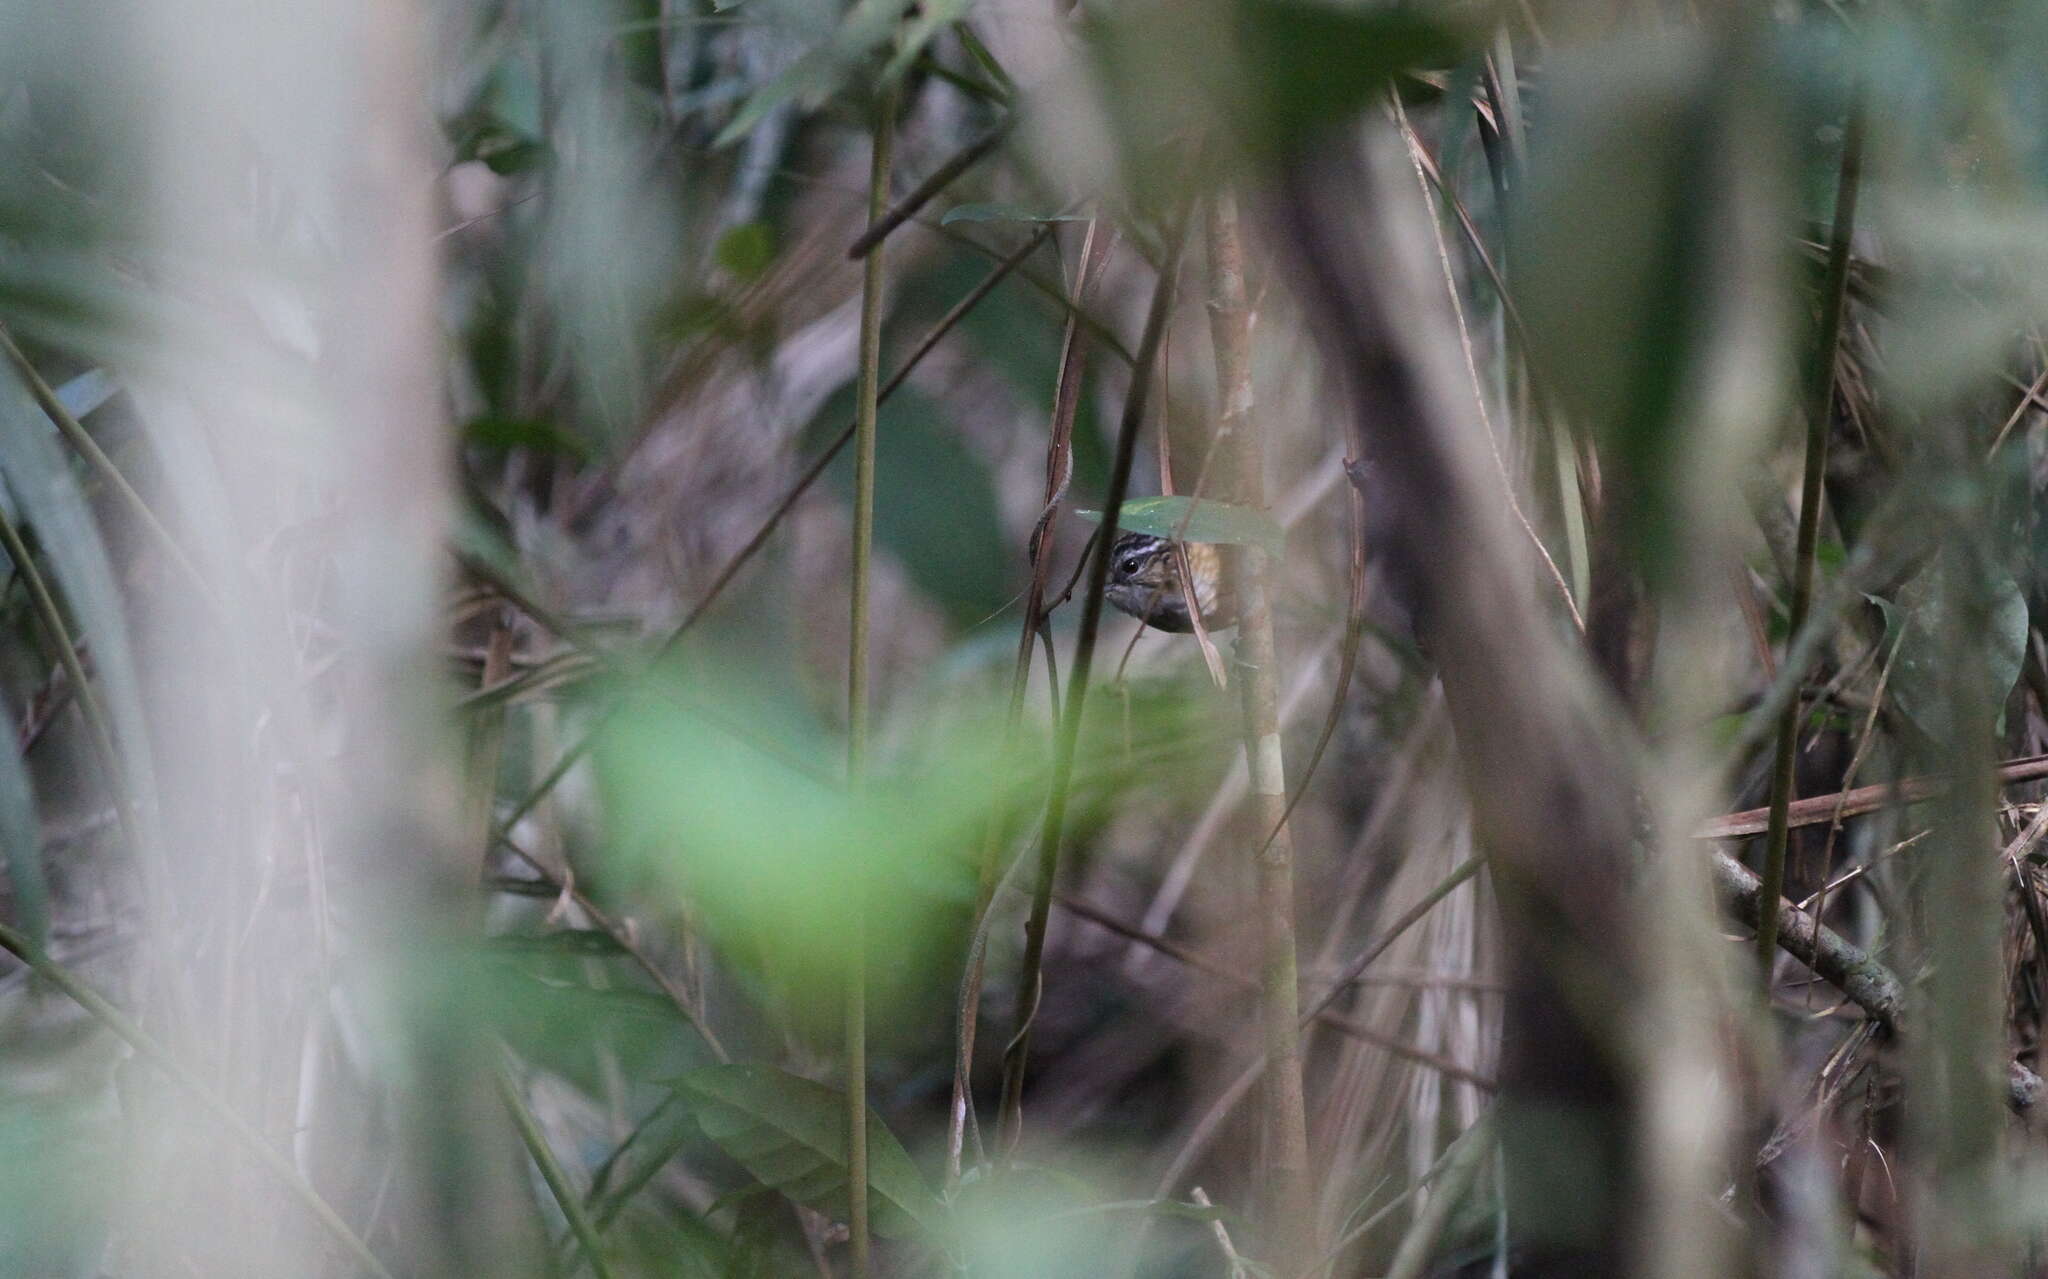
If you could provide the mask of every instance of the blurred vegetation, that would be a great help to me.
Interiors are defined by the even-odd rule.
[[[2048,1276],[2048,1166],[2038,1132],[2048,972],[2048,28],[2024,5],[1795,0],[1768,6],[1408,0],[479,0],[340,6],[245,24],[212,0],[157,0],[139,28],[119,6],[0,4],[0,1275],[1373,1276]],[[1218,546],[1242,618],[1174,636],[1103,608],[1107,527]],[[351,396],[431,367],[432,428]],[[859,419],[873,413],[873,544],[859,536]],[[426,189],[436,222],[386,234],[374,212]],[[379,497],[418,488],[433,509],[421,543]],[[214,82],[226,115],[204,120],[165,85]],[[396,263],[433,259],[420,299],[388,288]],[[416,611],[395,562],[440,584],[431,616]],[[895,144],[884,189],[868,189],[877,127]],[[848,715],[853,662],[871,674],[872,713]],[[870,584],[869,626],[849,624],[855,572]]]

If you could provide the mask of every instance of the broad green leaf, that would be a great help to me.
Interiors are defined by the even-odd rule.
[[[933,992],[942,947],[964,926],[973,898],[973,858],[990,818],[1029,793],[1037,765],[1003,746],[1000,709],[992,704],[963,705],[956,694],[947,707],[905,721],[885,758],[877,758],[861,788],[844,787],[844,745],[834,730],[813,719],[780,672],[764,671],[753,680],[739,667],[727,666],[691,682],[653,678],[632,689],[598,745],[598,763],[614,817],[609,855],[623,875],[648,877],[677,903],[688,903],[729,960],[802,1026],[835,1025],[839,977],[856,943],[864,945],[872,976],[870,1003],[879,1024]],[[867,902],[865,933],[852,929],[851,903]]]
[[[703,1133],[763,1182],[797,1202],[842,1220],[847,1212],[847,1176],[843,1097],[838,1091],[778,1069],[749,1063],[700,1068],[683,1077],[681,1087],[697,1105],[696,1116]],[[936,1234],[941,1218],[940,1203],[905,1149],[871,1109],[868,1116],[869,1199],[875,1233],[888,1237]]]
[[[1256,133],[1250,140],[1256,149],[1283,154],[1311,141],[1321,130],[1349,118],[1382,93],[1400,72],[1447,66],[1461,58],[1466,40],[1440,22],[1406,6],[1340,6],[1304,0],[1241,0],[1237,7],[1238,35],[1249,81]]]
[[[544,954],[584,956],[611,956],[623,953],[619,943],[608,934],[595,929],[559,929],[535,934],[498,934],[488,939],[487,949],[501,953]]]
[[[689,1095],[679,1089],[669,1094],[644,1118],[594,1176],[589,1205],[592,1219],[602,1228],[616,1218],[632,1198],[674,1157],[703,1137],[692,1111]]]
[[[956,206],[942,216],[941,226],[962,222],[1020,222],[1037,223],[1086,221],[1089,215],[1080,213],[1037,213],[1016,205],[1000,203],[969,203]]]
[[[876,543],[897,558],[921,591],[957,625],[966,628],[987,619],[1011,602],[1020,565],[1002,530],[995,486],[986,461],[965,441],[937,402],[906,386],[879,409],[876,473]],[[810,428],[815,437],[842,426],[852,415],[852,388],[850,384],[827,400]],[[830,480],[851,502],[853,471],[851,449],[832,466]]]
[[[1510,246],[1516,266],[1516,300],[1529,333],[1532,364],[1600,444],[1602,467],[1615,470],[1613,515],[1622,530],[1621,546],[1656,588],[1665,586],[1687,532],[1703,459],[1734,446],[1695,429],[1700,411],[1696,387],[1724,337],[1708,320],[1709,312],[1729,286],[1719,278],[1736,266],[1780,251],[1746,232],[1778,215],[1745,205],[1764,197],[1748,183],[1718,180],[1702,158],[1754,136],[1726,123],[1735,105],[1726,88],[1729,53],[1695,36],[1676,31],[1621,39],[1567,56],[1571,69],[1545,97],[1545,119],[1512,220]],[[1777,154],[1765,150],[1717,159],[1763,178],[1781,164]],[[1754,299],[1760,316],[1786,303],[1767,296]]]
[[[742,280],[751,280],[760,276],[772,262],[775,254],[774,232],[769,224],[759,221],[750,221],[731,228],[721,235],[714,248],[714,258],[720,266]]]
[[[1209,499],[1196,500],[1181,494],[1127,500],[1120,509],[1118,528],[1196,543],[1217,543],[1257,546],[1276,559],[1285,554],[1285,532],[1268,513]],[[1100,524],[1100,511],[1081,510],[1080,516]]]

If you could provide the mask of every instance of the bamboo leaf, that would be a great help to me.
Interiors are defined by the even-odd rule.
[[[696,1119],[705,1134],[758,1178],[800,1204],[843,1218],[846,1211],[846,1136],[840,1092],[775,1068],[746,1064],[703,1067],[684,1076],[680,1085],[697,1103]],[[936,1233],[941,1211],[938,1200],[903,1146],[870,1110],[868,1117],[869,1194],[876,1233],[891,1238]]]
[[[140,814],[154,813],[156,790],[128,624],[112,562],[84,494],[51,425],[19,370],[0,360],[0,472],[24,520],[34,528],[52,569],[52,576],[80,630],[91,642],[98,683],[107,706],[129,796]],[[133,850],[146,860],[156,855],[146,850]]]
[[[1269,514],[1238,505],[1180,495],[1168,495],[1128,500],[1120,509],[1118,528],[1191,542],[1258,546],[1277,560],[1285,551],[1285,532]],[[1081,510],[1080,516],[1100,524],[1100,511]]]
[[[0,705],[0,783],[0,842],[13,891],[18,922],[39,950],[48,944],[48,891],[42,856],[40,827],[29,777],[16,744],[19,739],[16,723],[4,705]]]
[[[846,83],[855,71],[890,40],[910,0],[858,0],[837,29],[826,40],[804,54],[784,72],[753,93],[715,140],[714,146],[725,147],[745,136],[767,115],[785,102],[794,101],[800,108],[815,109]]]
[[[1002,203],[968,203],[955,206],[941,217],[941,226],[964,222],[972,223],[993,222],[1016,222],[1037,223],[1086,221],[1088,215],[1077,213],[1036,213],[1017,205]]]

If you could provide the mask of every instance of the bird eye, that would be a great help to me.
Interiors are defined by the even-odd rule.
[[[1140,566],[1140,559],[1135,556],[1126,556],[1119,564],[1120,571],[1127,575],[1136,573]]]

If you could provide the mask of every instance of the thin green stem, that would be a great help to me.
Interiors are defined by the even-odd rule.
[[[769,512],[750,539],[726,562],[705,592],[661,644],[656,654],[667,654],[700,621],[739,572],[766,543],[780,522],[855,437],[856,424],[851,423],[816,457]],[[886,402],[937,344],[1052,234],[1053,224],[1044,224],[1002,261],[928,330],[879,391],[878,402]],[[615,695],[598,710],[594,720],[506,817],[499,822],[496,837],[501,840],[543,800],[589,752],[620,701]]]
[[[1029,680],[1034,644],[1043,626],[1051,560],[1049,543],[1073,475],[1072,437],[1089,355],[1089,336],[1078,319],[1101,275],[1117,235],[1105,220],[1091,219],[1087,224],[1073,288],[1076,306],[1066,321],[1048,434],[1045,501],[1027,545],[1032,577],[1026,595],[1005,723],[1005,750],[1014,748]],[[948,1131],[946,1184],[957,1185],[972,1105],[971,1073],[985,967],[987,916],[994,899],[999,853],[1010,831],[1002,812],[992,813],[985,831],[979,871],[974,934],[963,975],[956,1027],[955,1068]]]
[[[866,770],[870,721],[869,646],[871,571],[885,253],[879,241],[864,259],[855,432],[855,485],[853,517],[851,611],[848,693],[848,771],[851,786],[861,786]],[[849,1241],[854,1279],[867,1279],[871,1266],[868,1206],[866,1064],[866,911],[864,881],[857,884],[849,907],[851,922],[845,998],[845,1079],[849,1208]],[[874,109],[868,214],[871,225],[883,216],[887,201],[898,90],[894,84],[884,87]]]
[[[1012,1153],[1021,1134],[1021,1103],[1030,1027],[1038,1005],[1045,937],[1063,837],[1068,796],[1113,547],[1153,378],[1152,370],[1162,343],[1185,231],[1185,214],[1168,233],[1165,259],[1161,264],[1131,375],[1089,576],[1066,699],[1060,721],[1049,795],[1041,832],[1037,872],[1018,987],[1013,1036],[1006,1048],[999,1125],[1001,1149]]]
[[[611,1279],[612,1273],[602,1254],[598,1232],[560,1162],[554,1154],[522,1094],[520,1086],[508,1063],[500,1062],[495,1076],[498,1090],[531,1157],[578,1241],[594,1275],[599,1279]]]
[[[1859,93],[1850,108],[1843,139],[1836,205],[1825,277],[1818,337],[1806,385],[1806,453],[1788,618],[1787,635],[1800,635],[1812,601],[1819,516],[1835,381],[1835,366],[1846,299],[1846,287],[1860,176],[1865,119]],[[1800,703],[1795,696],[1782,711],[1777,728],[1761,884],[1766,902],[1782,897],[1789,834],[1788,813],[1794,782]],[[1765,988],[1769,989],[1777,947],[1777,917],[1768,909],[1760,914],[1755,946]]]
[[[0,945],[31,966],[38,974],[95,1017],[220,1120],[256,1155],[364,1268],[381,1279],[393,1279],[391,1273],[286,1156],[276,1150],[225,1101],[137,1024],[67,969],[50,958],[23,933],[0,924]]]

